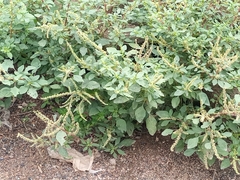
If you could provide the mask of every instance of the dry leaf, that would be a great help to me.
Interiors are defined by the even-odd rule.
[[[12,130],[12,125],[9,121],[10,117],[10,111],[6,109],[2,109],[4,110],[0,110],[3,112],[1,116],[0,117],[1,121],[0,122],[0,127],[1,125],[2,124],[3,124],[9,127],[10,130]]]
[[[94,156],[87,155],[85,156],[81,154],[81,153],[76,150],[71,148],[69,149],[67,149],[68,155],[72,158],[66,159],[60,155],[57,151],[54,150],[49,147],[47,148],[48,152],[48,153],[51,158],[58,159],[62,161],[64,161],[72,163],[73,165],[74,170],[76,171],[80,170],[81,171],[91,171],[92,165],[94,158]]]

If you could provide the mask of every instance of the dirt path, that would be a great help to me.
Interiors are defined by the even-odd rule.
[[[204,166],[196,156],[190,157],[186,157],[181,154],[173,153],[169,151],[172,141],[167,137],[163,137],[159,134],[156,134],[153,138],[146,133],[142,133],[140,137],[136,137],[136,143],[131,147],[125,150],[127,155],[119,157],[116,161],[112,159],[112,157],[104,153],[100,153],[100,156],[94,159],[93,168],[95,170],[101,169],[102,171],[95,174],[92,174],[88,172],[75,172],[70,164],[64,163],[49,157],[45,148],[36,149],[35,147],[30,147],[30,144],[16,137],[18,132],[28,135],[32,132],[37,133],[41,133],[40,129],[44,128],[44,125],[36,119],[32,113],[22,113],[17,106],[11,109],[12,112],[10,122],[13,127],[11,131],[7,126],[0,127],[0,180],[84,180],[240,180],[240,177],[236,175],[232,169],[220,170],[217,162],[211,170],[206,170]],[[29,119],[24,124],[23,119],[27,117]],[[81,151],[81,147],[77,146],[77,150]],[[47,109],[43,111],[49,112]]]

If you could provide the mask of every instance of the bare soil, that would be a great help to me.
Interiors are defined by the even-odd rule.
[[[5,125],[0,127],[0,180],[240,180],[240,176],[237,176],[234,171],[230,168],[221,171],[217,162],[211,169],[207,170],[197,156],[186,157],[182,154],[178,154],[170,151],[170,147],[173,142],[169,137],[162,137],[159,133],[154,136],[150,136],[147,132],[142,132],[140,135],[135,137],[136,143],[132,146],[125,149],[126,155],[122,156],[115,160],[108,154],[102,153],[94,159],[93,170],[103,170],[94,174],[87,172],[74,171],[71,164],[50,158],[45,148],[30,147],[31,144],[17,137],[17,133],[19,132],[28,136],[32,133],[41,134],[41,130],[45,127],[44,123],[38,120],[31,110],[24,112],[23,108],[19,108],[22,104],[37,103],[36,109],[40,109],[44,113],[51,115],[51,110],[47,108],[43,109],[39,108],[41,103],[39,100],[29,102],[26,98],[14,103],[14,106],[10,108],[11,113],[10,122],[12,125],[12,131]],[[75,148],[81,152],[81,147],[76,145]]]

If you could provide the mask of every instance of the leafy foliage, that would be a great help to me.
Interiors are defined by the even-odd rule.
[[[186,156],[197,153],[207,168],[217,159],[221,161],[221,169],[232,165],[237,173],[240,161],[239,136],[240,99],[239,92],[240,88],[239,37],[239,3],[235,1],[198,1],[194,0],[164,1],[154,1],[144,0],[140,1],[114,0],[110,2],[102,1],[50,1],[27,0],[23,1],[14,0],[7,3],[0,1],[0,28],[0,37],[5,40],[0,43],[1,83],[1,98],[9,98],[26,93],[35,99],[38,95],[36,91],[41,89],[45,92],[43,100],[62,99],[63,104],[59,111],[63,120],[59,120],[57,131],[52,129],[52,125],[57,126],[48,119],[49,128],[42,138],[54,135],[61,147],[67,144],[67,140],[72,131],[80,130],[76,135],[80,138],[84,149],[91,153],[91,148],[100,148],[115,155],[123,154],[122,147],[131,145],[134,141],[125,138],[132,135],[135,129],[145,124],[150,134],[153,135],[160,130],[164,136],[170,135],[175,141],[170,150],[183,151]],[[47,120],[42,114],[40,119]]]

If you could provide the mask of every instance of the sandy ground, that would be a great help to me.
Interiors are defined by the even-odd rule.
[[[85,180],[240,180],[240,176],[237,176],[231,168],[224,170],[219,170],[219,163],[217,163],[207,171],[197,156],[186,157],[182,154],[178,154],[170,151],[170,147],[173,141],[168,137],[162,137],[159,133],[154,136],[150,136],[145,132],[141,132],[139,136],[133,137],[136,139],[136,143],[131,147],[124,149],[127,155],[123,156],[119,156],[115,161],[109,154],[99,152],[99,156],[94,159],[92,170],[102,170],[95,174],[87,172],[74,171],[71,164],[54,159],[51,159],[47,153],[46,148],[40,148],[30,147],[31,144],[16,137],[18,132],[28,135],[32,132],[36,133],[40,133],[44,126],[31,111],[25,112],[18,108],[22,102],[16,102],[11,109],[10,123],[12,124],[12,130],[3,125],[0,128],[0,180]],[[75,144],[76,150],[81,151],[81,147]],[[49,113],[49,109],[44,109],[43,112]],[[29,119],[25,122],[23,120],[27,118]]]

